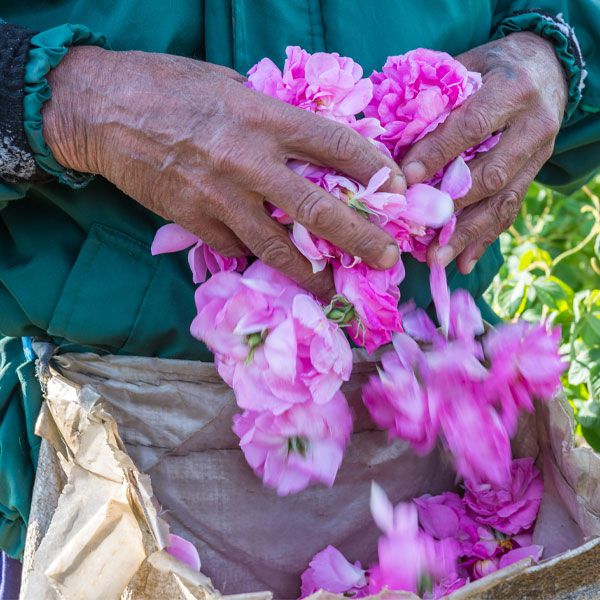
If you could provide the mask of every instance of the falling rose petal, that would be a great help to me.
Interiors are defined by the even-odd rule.
[[[457,220],[457,214],[453,214],[451,218],[441,229],[439,233],[438,242],[440,246],[447,245],[455,231]]]
[[[468,192],[472,185],[472,179],[470,170],[463,158],[459,156],[446,167],[440,186],[440,189],[448,194],[454,200],[464,197]]]
[[[166,548],[166,551],[180,561],[186,564],[195,571],[200,572],[201,566],[201,561],[198,553],[195,547],[192,543],[177,535],[171,533],[169,536],[169,544]]]
[[[394,509],[385,492],[377,483],[372,482],[371,486],[370,507],[371,513],[375,522],[381,531],[388,533],[393,531],[394,527]]]
[[[181,251],[197,243],[199,238],[182,227],[174,223],[170,223],[159,228],[156,233],[151,246],[151,251],[152,255]]]
[[[436,311],[439,323],[445,336],[448,336],[450,317],[450,296],[447,281],[445,267],[436,262],[431,266],[430,277],[430,284],[432,296]]]

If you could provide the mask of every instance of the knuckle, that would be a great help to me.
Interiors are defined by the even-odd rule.
[[[423,163],[431,168],[439,168],[444,166],[448,161],[452,159],[452,154],[449,143],[442,137],[433,137],[423,149],[422,147],[423,155],[421,159]]]
[[[233,242],[226,242],[222,243],[215,244],[215,249],[222,255],[228,257],[240,257],[245,254],[242,248],[237,243]]]
[[[559,132],[560,126],[560,121],[557,115],[547,110],[541,110],[537,117],[539,134],[542,140],[547,141],[553,140]]]
[[[497,201],[493,203],[492,210],[494,221],[499,231],[503,231],[512,225],[520,209],[521,203],[521,198],[519,194],[513,190],[509,190],[499,196]]]
[[[479,235],[479,232],[475,226],[471,224],[464,224],[454,232],[452,240],[452,246],[456,253],[459,253],[472,242],[478,239]]]
[[[207,162],[211,170],[218,173],[229,173],[233,170],[237,170],[241,156],[238,144],[232,143],[228,136],[219,136],[219,139],[209,146],[207,152]]]
[[[486,196],[490,196],[502,189],[509,183],[509,176],[505,165],[497,161],[485,163],[482,167],[482,173],[481,184],[482,190]]]
[[[352,131],[348,127],[341,125],[334,125],[329,128],[325,135],[325,146],[328,152],[335,156],[340,162],[351,162],[361,157],[361,149]]]
[[[292,264],[294,258],[291,247],[279,236],[275,235],[270,235],[256,242],[254,250],[261,260],[267,264],[276,268],[284,268]]]
[[[299,222],[307,226],[320,230],[326,229],[331,220],[331,212],[327,202],[324,198],[322,192],[317,188],[308,191],[301,199],[298,203],[296,211],[296,217]]]
[[[461,130],[466,142],[470,145],[474,145],[488,136],[491,132],[490,118],[486,112],[479,108],[472,108],[469,110],[465,110],[461,119]]]
[[[375,238],[369,228],[365,231],[356,231],[352,237],[356,251],[361,257],[368,260],[378,258],[382,251],[382,245],[379,238]]]

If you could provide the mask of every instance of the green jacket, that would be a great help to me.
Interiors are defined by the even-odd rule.
[[[0,0],[0,18],[42,32],[34,39],[26,74],[28,94],[25,103],[26,128],[40,164],[69,184],[83,183],[70,174],[61,173],[42,140],[40,108],[48,93],[44,74],[65,54],[64,44],[104,42],[90,32],[102,32],[113,50],[139,50],[179,54],[229,66],[243,73],[265,55],[282,64],[286,45],[297,44],[310,51],[334,51],[353,57],[368,71],[381,66],[387,56],[421,46],[457,54],[488,41],[494,35],[521,29],[541,30],[526,9],[539,6],[553,15],[560,13],[575,29],[587,63],[588,76],[583,98],[558,137],[555,154],[539,178],[562,189],[584,182],[600,162],[600,56],[595,40],[600,36],[600,3],[594,0],[427,0],[173,0],[169,3],[158,0]],[[100,352],[211,360],[207,349],[189,335],[188,328],[194,314],[193,289],[184,255],[150,256],[149,244],[162,221],[100,177],[79,190],[59,182],[34,186],[0,183],[0,333],[10,337],[50,335],[67,350],[90,348]],[[35,441],[31,433],[40,396],[18,343],[7,340],[0,348],[0,534],[0,546],[16,557],[22,552],[35,459]],[[451,264],[449,272],[451,287],[465,287],[479,298],[503,262],[497,244],[491,246],[470,276],[461,276]],[[430,303],[426,266],[408,260],[403,295],[426,307]],[[567,67],[572,69],[564,37],[554,31],[555,44]],[[21,382],[27,386],[25,396],[17,391]],[[65,27],[66,22],[85,27]],[[524,9],[509,21],[506,17]]]

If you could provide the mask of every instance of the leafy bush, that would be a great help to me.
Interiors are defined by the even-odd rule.
[[[524,319],[528,321],[545,320],[562,328],[562,353],[571,366],[563,377],[565,391],[575,411],[578,434],[582,435],[593,448],[600,450],[600,176],[572,196],[563,196],[538,184],[533,184],[529,190],[519,216],[511,229],[501,237],[502,248],[506,261],[488,292],[488,300],[496,312],[505,320]]]

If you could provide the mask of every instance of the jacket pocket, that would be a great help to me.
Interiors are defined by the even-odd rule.
[[[114,352],[122,348],[129,337],[148,289],[156,272],[159,261],[151,256],[148,245],[121,232],[101,224],[93,224],[63,289],[48,328],[48,333],[53,336],[63,338],[75,343],[92,347],[102,347]]]

